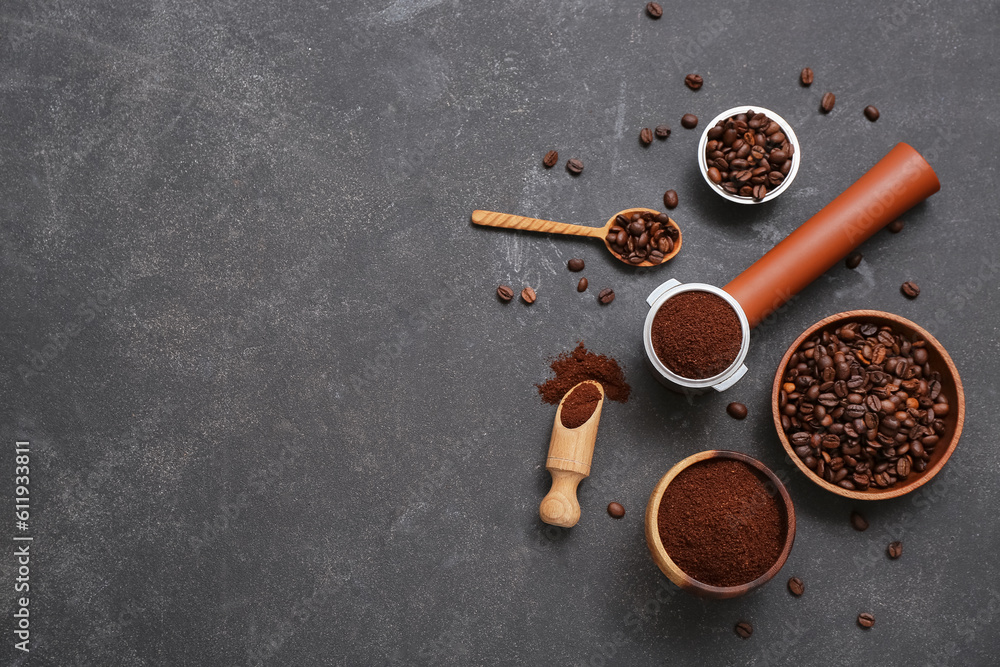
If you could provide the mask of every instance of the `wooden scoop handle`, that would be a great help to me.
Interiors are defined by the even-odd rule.
[[[551,233],[596,237],[604,237],[604,227],[591,227],[557,222],[515,215],[482,210],[475,210],[472,214],[472,223],[479,225]]]

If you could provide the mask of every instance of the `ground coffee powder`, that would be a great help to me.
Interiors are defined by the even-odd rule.
[[[742,332],[740,322],[733,308],[722,298],[712,293],[700,291],[685,291],[667,300],[659,309],[654,318],[651,331],[653,348],[658,358],[672,371],[685,378],[700,379],[714,376],[726,370],[738,356],[742,342]]]
[[[602,384],[606,397],[613,401],[624,402],[628,400],[630,393],[630,387],[627,383],[623,372],[617,361],[604,355],[597,355],[589,352],[581,341],[574,350],[562,353],[551,362],[550,366],[555,376],[543,383],[536,385],[543,401],[552,404],[557,404],[572,387],[585,380],[596,380]]]
[[[714,586],[732,586],[748,583],[762,575],[776,562],[782,551],[787,535],[787,522],[775,489],[750,466],[736,460],[715,459],[699,462],[685,469],[672,480],[662,497],[657,517],[660,538],[670,558],[685,572],[697,581]]]
[[[585,423],[593,414],[602,396],[600,391],[595,384],[589,382],[580,385],[568,394],[562,405],[560,416],[561,422],[565,428],[574,429]]]

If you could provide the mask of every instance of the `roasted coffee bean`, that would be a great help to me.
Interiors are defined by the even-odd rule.
[[[502,301],[507,302],[511,301],[514,295],[514,291],[510,287],[506,285],[500,285],[497,289],[497,295]]]
[[[614,300],[615,296],[614,291],[610,288],[604,288],[599,292],[598,299],[601,304],[604,305],[610,304]]]
[[[672,189],[666,191],[663,196],[663,202],[666,208],[671,210],[675,208],[678,204],[678,196],[676,192]]]
[[[661,6],[657,3],[653,2],[649,2],[646,6],[646,11],[650,18],[654,19],[658,19],[662,17],[663,11]]]
[[[920,289],[918,285],[911,281],[906,281],[901,286],[900,290],[903,295],[910,299],[914,299],[918,297],[920,293]]]
[[[741,638],[746,639],[750,638],[753,632],[752,624],[744,621],[740,621],[735,627],[735,631]]]
[[[887,554],[889,558],[894,560],[899,558],[902,553],[903,544],[899,541],[893,541],[888,545],[887,550]]]
[[[737,402],[731,402],[727,407],[727,412],[732,418],[741,420],[747,417],[748,412],[747,408],[744,404]]]
[[[671,130],[669,126],[665,125],[657,125],[654,131],[656,138],[663,140],[667,139],[671,135]]]
[[[814,79],[814,74],[812,68],[806,67],[801,71],[800,78],[801,83],[805,86],[809,86],[813,83]]]
[[[823,113],[828,113],[832,111],[834,107],[835,103],[835,96],[832,92],[828,92],[823,95],[821,102],[820,108]]]
[[[791,593],[796,596],[801,596],[804,592],[804,582],[800,578],[796,577],[791,577],[788,581],[788,588]]]
[[[758,184],[753,187],[753,198],[758,201],[763,200],[767,194],[767,188],[762,184]]]
[[[846,267],[850,269],[854,269],[858,267],[863,259],[863,254],[857,251],[854,251],[849,254],[845,260]]]
[[[608,505],[607,512],[612,518],[619,519],[623,518],[625,515],[625,510],[624,506],[617,502],[612,502]]]
[[[852,511],[850,517],[851,524],[854,529],[858,531],[865,531],[869,526],[868,522],[865,517],[856,511]]]
[[[550,168],[557,164],[558,160],[558,152],[554,150],[547,152],[543,158],[543,166],[546,168]]]
[[[692,129],[696,127],[698,123],[698,117],[692,114],[688,113],[682,116],[681,121],[681,125],[686,129]]]
[[[524,302],[529,305],[535,302],[537,298],[535,291],[530,287],[525,287],[521,292],[521,297]]]
[[[579,281],[577,287],[577,292],[585,292],[588,287],[589,283],[586,277],[582,277]]]
[[[645,147],[651,144],[653,140],[653,135],[652,131],[648,128],[643,128],[640,133],[639,137],[641,142]]]
[[[857,621],[860,626],[866,629],[873,627],[875,623],[875,617],[870,613],[864,612],[859,614]]]
[[[870,105],[865,107],[864,112],[865,117],[870,121],[874,122],[878,120],[880,116],[879,110],[875,107]]]
[[[568,269],[573,272],[577,272],[583,270],[585,267],[585,263],[583,259],[579,258],[571,258],[567,263]]]
[[[566,167],[569,172],[574,175],[578,175],[583,172],[584,166],[582,160],[574,158],[567,161]]]
[[[708,169],[707,174],[709,179],[714,183],[718,184],[722,181],[722,177],[721,173],[717,167],[713,166]]]
[[[905,225],[904,221],[901,219],[897,219],[888,224],[887,228],[890,233],[896,234],[902,231]]]
[[[685,78],[685,85],[694,91],[698,90],[702,87],[703,83],[703,77],[697,74],[688,74]]]

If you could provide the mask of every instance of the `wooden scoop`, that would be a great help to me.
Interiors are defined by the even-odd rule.
[[[671,259],[680,251],[682,240],[679,227],[672,218],[668,218],[668,224],[678,230],[678,237],[672,249],[658,265],[645,260],[639,264],[633,264],[613,250],[607,236],[612,227],[616,225],[616,219],[619,214],[629,219],[633,213],[649,213],[660,214],[656,210],[644,208],[629,208],[613,215],[603,227],[593,227],[571,224],[482,210],[474,210],[471,218],[473,223],[479,225],[551,233],[593,237],[601,239],[607,248],[616,258],[630,266],[659,266]]]
[[[601,383],[587,380],[599,389],[601,396],[593,413],[587,421],[575,429],[569,429],[563,426],[561,419],[563,404],[569,394],[584,382],[574,386],[562,399],[557,410],[546,463],[552,477],[552,487],[540,504],[539,513],[541,520],[547,524],[571,528],[580,520],[581,510],[576,494],[577,487],[580,481],[589,475],[599,422],[605,396]]]

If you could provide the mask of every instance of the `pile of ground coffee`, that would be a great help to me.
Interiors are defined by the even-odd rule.
[[[588,382],[580,385],[568,394],[562,405],[560,416],[561,422],[565,428],[574,429],[584,424],[593,414],[602,396],[600,391],[596,385]]]
[[[574,350],[562,353],[551,362],[550,366],[555,376],[543,383],[536,385],[543,401],[553,405],[557,404],[572,387],[585,380],[596,380],[603,386],[606,397],[613,401],[624,402],[628,400],[631,390],[617,361],[604,355],[599,355],[589,352],[581,341]]]
[[[685,469],[672,480],[663,495],[658,512],[658,527],[661,540],[670,558],[686,573],[696,580],[714,586],[731,586],[749,583],[762,575],[776,562],[782,551],[787,535],[786,519],[775,490],[750,466],[736,460],[714,459],[700,462]]]
[[[712,377],[726,370],[738,356],[742,342],[742,331],[739,319],[731,306],[722,298],[712,293],[700,291],[685,291],[667,300],[656,313],[652,326],[652,343],[657,357],[672,371],[685,378],[700,379]]]

